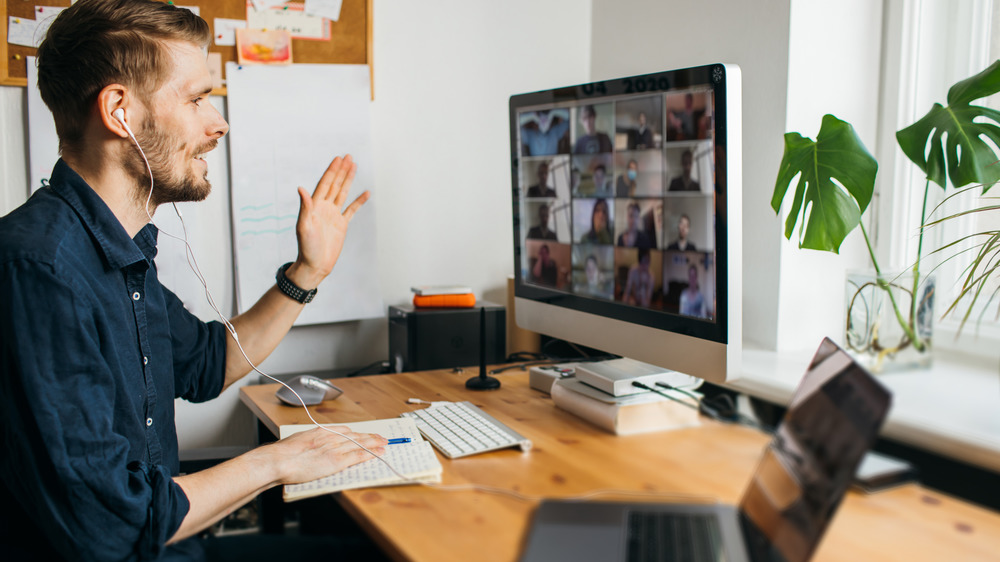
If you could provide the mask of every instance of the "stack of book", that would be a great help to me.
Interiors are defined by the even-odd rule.
[[[627,359],[592,364],[577,364],[574,377],[556,379],[551,386],[550,394],[556,406],[574,414],[603,429],[617,435],[625,435],[695,426],[700,424],[698,405],[702,396],[691,390],[679,390],[656,386],[657,380],[672,381],[672,385],[678,385],[677,379],[691,378]],[[637,381],[657,391],[644,390],[631,385],[632,381]]]
[[[458,285],[431,285],[429,286],[416,286],[411,288],[414,293],[413,305],[418,308],[471,308],[475,306],[476,299],[470,287]]]

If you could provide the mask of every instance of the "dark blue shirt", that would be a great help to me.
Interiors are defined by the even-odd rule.
[[[150,223],[132,239],[96,192],[60,159],[54,169],[50,186],[39,190],[23,205],[0,220],[0,479],[0,551],[6,559],[145,560],[191,554],[192,540],[165,548],[189,509],[188,499],[171,477],[178,473],[178,450],[174,416],[174,397],[198,402],[216,397],[223,387],[226,339],[223,325],[203,322],[185,310],[179,299],[158,282],[154,261],[157,231]]]

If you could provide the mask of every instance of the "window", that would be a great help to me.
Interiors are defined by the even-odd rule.
[[[883,78],[878,147],[880,168],[872,227],[880,260],[887,268],[902,269],[912,266],[917,254],[918,236],[925,181],[923,173],[901,153],[894,133],[925,115],[935,102],[947,104],[947,92],[952,84],[980,72],[1000,57],[1000,23],[994,25],[994,19],[1000,19],[1000,0],[972,0],[957,3],[946,0],[886,0],[883,57]],[[968,252],[950,260],[939,259],[952,251],[931,255],[932,251],[968,234],[990,228],[1000,228],[1000,213],[981,213],[946,223],[925,232],[923,243],[921,273],[934,271],[937,285],[935,347],[970,352],[984,349],[984,338],[991,342],[1000,342],[1000,319],[996,318],[997,302],[982,297],[960,338],[955,338],[964,309],[961,305],[943,320],[942,315],[958,294],[962,274],[972,257]],[[941,216],[983,204],[979,189],[947,201],[934,215]],[[956,189],[949,185],[946,191],[931,183],[928,193],[928,212]],[[1000,101],[994,96],[982,103],[1000,110]],[[1000,198],[1000,185],[986,195]],[[977,323],[978,312],[986,309],[981,322]]]

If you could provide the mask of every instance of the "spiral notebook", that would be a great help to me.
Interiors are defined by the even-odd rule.
[[[377,420],[337,424],[323,424],[329,426],[347,426],[353,431],[361,433],[375,433],[388,438],[411,438],[409,443],[387,445],[385,455],[352,466],[335,474],[306,483],[284,485],[283,498],[287,502],[349,489],[417,483],[437,483],[441,481],[442,467],[430,443],[424,439],[411,418],[393,418]],[[285,425],[280,427],[280,438],[315,428],[313,424]],[[393,472],[386,463],[409,479],[402,478]]]

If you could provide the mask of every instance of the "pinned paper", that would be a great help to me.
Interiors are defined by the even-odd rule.
[[[247,29],[280,30],[288,31],[294,39],[330,40],[330,21],[325,18],[313,16],[306,14],[303,3],[289,2],[273,8],[261,10],[253,10],[248,0],[247,7]]]
[[[49,27],[57,15],[65,9],[61,7],[35,6],[35,13],[36,28],[35,35],[37,41],[36,48],[41,42],[45,36]]]
[[[8,16],[8,24],[7,43],[14,45],[18,45],[28,47],[37,47],[36,39],[37,21],[28,18]]]
[[[182,8],[190,10],[192,12],[200,17],[200,7],[197,6],[177,5],[178,8]]]
[[[248,23],[244,20],[240,20],[221,18],[215,18],[213,26],[213,40],[217,46],[236,46],[236,39],[235,30],[246,28]]]
[[[313,16],[324,17],[334,21],[338,21],[342,6],[342,0],[305,0],[304,9],[305,13]]]
[[[269,9],[282,6],[286,3],[286,0],[251,0],[251,3],[256,10],[262,10]]]
[[[291,36],[287,31],[281,30],[240,29],[236,31],[237,41],[238,63],[243,64],[292,64],[292,53]]]

